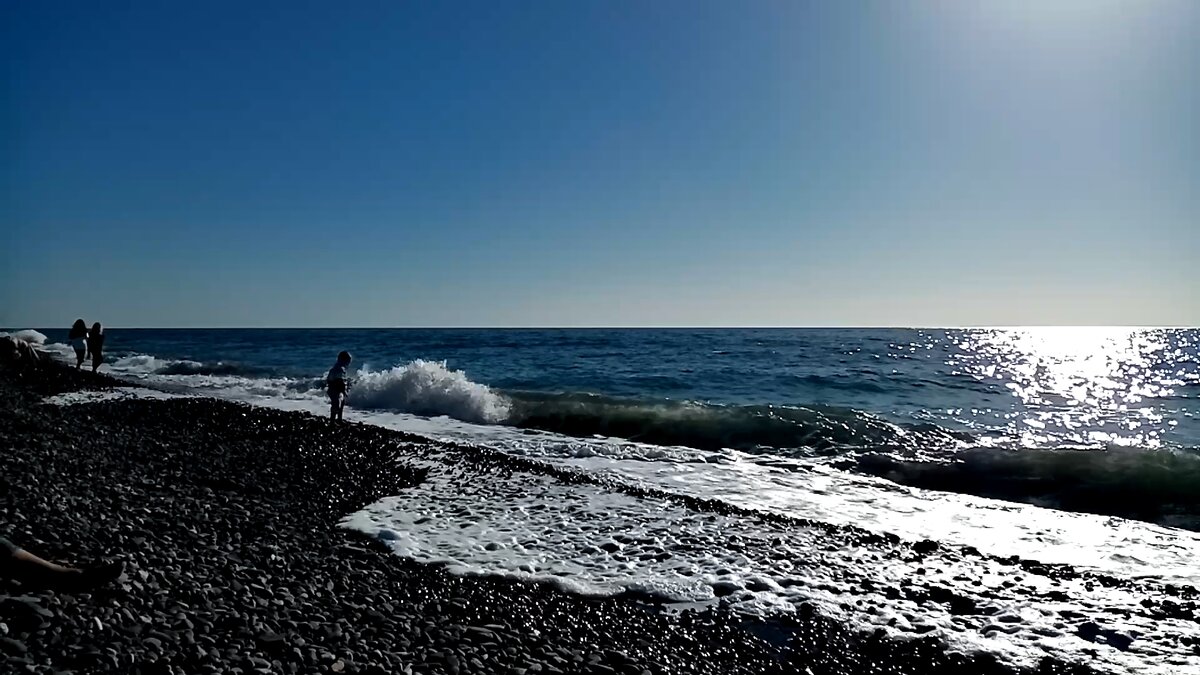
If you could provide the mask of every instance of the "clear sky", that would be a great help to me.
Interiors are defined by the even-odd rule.
[[[571,2],[28,2],[0,7],[0,50],[5,70],[0,98],[0,326],[67,326],[77,315],[113,326],[825,325],[1200,324],[1200,3],[1193,0],[942,2]]]

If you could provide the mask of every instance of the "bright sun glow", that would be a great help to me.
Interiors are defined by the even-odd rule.
[[[1041,446],[1052,436],[1087,445],[1103,444],[1160,447],[1159,428],[1163,418],[1144,399],[1171,395],[1170,382],[1157,384],[1148,376],[1165,345],[1155,333],[1142,329],[1105,327],[1048,327],[966,334],[962,347],[970,346],[979,356],[972,371],[978,379],[1000,382],[1031,411],[1012,414],[1010,431],[1027,445]]]
[[[1035,59],[1051,59],[1046,65],[1062,65],[1054,63],[1061,59],[1082,64],[1119,45],[1141,48],[1153,46],[1139,43],[1136,38],[1144,26],[1171,20],[1173,13],[1169,3],[1068,0],[1023,0],[1011,2],[1005,1],[961,3],[950,5],[948,10],[953,18],[947,27],[970,35],[970,49],[982,49],[988,52]]]
[[[989,1],[973,3],[963,3],[980,19],[995,22],[1001,27],[1019,27],[1029,30],[1065,29],[1076,30],[1085,30],[1101,25],[1119,22],[1132,15],[1145,13],[1155,3],[1114,0],[1016,0],[1012,1]]]

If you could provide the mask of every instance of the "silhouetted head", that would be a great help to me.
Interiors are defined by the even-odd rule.
[[[82,318],[75,321],[71,328],[70,335],[72,339],[83,336],[87,333],[87,329],[86,324]]]
[[[338,355],[337,359],[339,364],[347,365],[351,363],[352,359],[350,353],[346,351],[341,351]]]
[[[91,329],[91,334],[96,335],[102,333],[102,326],[100,322],[95,322]]]

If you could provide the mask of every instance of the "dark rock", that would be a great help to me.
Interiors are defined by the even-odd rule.
[[[712,584],[712,591],[716,597],[724,597],[742,589],[739,585],[734,582],[728,581],[717,581]]]
[[[1111,646],[1122,651],[1127,651],[1130,647],[1135,638],[1114,631],[1110,631],[1105,633],[1106,642]]]
[[[262,632],[257,637],[257,641],[260,647],[265,651],[275,652],[283,649],[287,647],[287,642],[285,638],[277,633],[269,632]]]
[[[939,546],[938,542],[926,539],[917,542],[912,545],[913,551],[921,555],[927,555],[938,550]]]
[[[6,637],[0,638],[0,650],[7,654],[19,656],[23,655],[28,651],[24,643],[18,640]]]
[[[1100,633],[1100,628],[1098,624],[1088,621],[1077,627],[1077,634],[1083,638],[1090,641],[1094,641]]]
[[[42,607],[35,599],[26,597],[7,597],[0,601],[0,617],[14,630],[18,632],[30,632],[40,627],[53,617],[53,613]]]

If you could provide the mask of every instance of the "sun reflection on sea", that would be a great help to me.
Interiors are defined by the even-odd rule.
[[[1022,404],[1007,416],[1005,435],[1027,446],[1043,446],[1060,439],[1085,445],[1112,445],[1160,448],[1163,417],[1147,399],[1172,396],[1174,382],[1155,370],[1168,346],[1158,330],[1112,327],[1041,327],[1018,329],[965,331],[952,338],[962,351],[954,363],[961,372],[981,381],[997,382]]]

